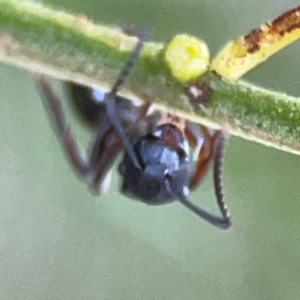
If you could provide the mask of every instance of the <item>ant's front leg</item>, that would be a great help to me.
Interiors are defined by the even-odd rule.
[[[204,177],[208,169],[213,157],[214,153],[214,148],[215,140],[217,135],[217,131],[208,128],[201,125],[201,131],[199,130],[198,125],[193,124],[187,121],[186,123],[185,134],[188,140],[195,146],[198,153],[196,153],[196,165],[194,169],[194,172],[190,181],[189,187],[193,189],[199,185]]]
[[[123,147],[123,142],[122,140],[115,130],[115,129],[110,123],[107,115],[105,115],[103,119],[103,124],[99,128],[94,145],[91,157],[91,161],[95,166],[95,174],[93,183],[96,189],[100,188],[109,168],[112,164],[116,157],[118,153]],[[149,119],[150,123],[151,116],[147,117],[147,113],[151,104],[146,103],[136,108],[132,103],[130,108],[131,112],[130,117],[127,121],[125,116],[119,111],[121,113],[123,122],[128,123],[125,127],[123,123],[122,126],[126,135],[129,139],[137,130],[137,128],[140,129],[141,125]]]

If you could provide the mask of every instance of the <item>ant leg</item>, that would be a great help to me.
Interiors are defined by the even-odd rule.
[[[102,185],[106,177],[110,170],[110,168],[113,164],[115,160],[116,157],[122,148],[122,142],[118,135],[116,135],[115,131],[110,131],[105,137],[106,139],[103,144],[105,146],[98,149],[102,151],[98,151],[99,159],[95,165],[96,171],[93,181],[94,188],[99,192],[103,191],[102,190]]]
[[[106,114],[105,114],[103,118],[101,119],[101,123],[97,132],[97,134],[92,151],[90,159],[90,163],[91,165],[95,165],[98,163],[97,162],[101,156],[101,154],[99,153],[101,149],[106,148],[105,145],[102,148],[101,146],[103,142],[104,140],[105,142],[105,136],[111,131],[112,127],[109,122],[109,120]],[[108,145],[107,150],[109,147]]]
[[[106,130],[99,129],[96,139],[94,148],[93,148],[91,160],[95,166],[96,174],[95,172],[94,183],[95,187],[99,187],[106,175],[109,168],[113,162],[118,153],[122,147],[122,141],[118,134],[114,131],[112,126],[108,125],[106,121]],[[146,117],[150,104],[146,103],[139,107],[137,113],[138,117],[133,121],[130,127],[126,130],[128,135],[131,136],[134,130],[139,126],[139,122]],[[103,119],[107,120],[107,116]]]
[[[199,128],[187,121],[186,123],[185,133],[189,141],[190,141],[196,146],[200,147],[199,151],[197,155],[197,160],[195,170],[190,181],[189,187],[193,189],[200,183],[207,171],[210,163],[213,157],[214,151],[214,145],[216,137],[216,131],[213,131],[213,134],[209,132],[208,128],[201,126],[201,131],[200,133]]]
[[[95,171],[93,181],[93,185],[95,189],[98,193],[101,192],[101,187],[104,180],[109,171],[112,164],[113,164],[114,160],[118,153],[122,148],[122,142],[118,135],[115,132],[108,119],[107,115],[105,115],[99,128],[93,148],[90,160],[91,165],[93,165]]]
[[[70,131],[66,124],[64,115],[62,109],[61,102],[59,98],[54,91],[50,84],[45,78],[41,77],[37,77],[36,81],[41,95],[47,102],[53,115],[53,118],[59,139],[62,145],[69,160],[76,171],[82,176],[87,178],[93,171],[90,166],[86,159],[84,158],[72,136]]]

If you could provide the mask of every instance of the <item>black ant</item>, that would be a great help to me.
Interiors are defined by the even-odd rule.
[[[143,42],[140,38],[136,45],[111,90],[103,96],[102,103],[96,102],[92,95],[93,90],[73,84],[69,84],[71,95],[80,115],[91,125],[97,126],[97,133],[89,160],[83,157],[66,124],[61,105],[61,101],[48,81],[43,76],[37,79],[42,96],[50,107],[59,139],[68,158],[77,173],[95,188],[99,190],[117,155],[121,149],[125,148],[125,155],[119,167],[120,174],[123,178],[122,192],[130,196],[152,205],[168,203],[177,200],[199,216],[217,227],[226,229],[231,226],[231,220],[229,212],[223,198],[221,179],[222,156],[225,138],[222,131],[211,130],[201,125],[201,132],[196,125],[171,115],[165,114],[149,113],[150,104],[135,105],[128,99],[118,96],[118,92],[126,79],[143,46]],[[190,188],[195,188],[203,178],[211,161],[213,161],[213,174],[214,184],[217,201],[222,217],[210,213],[191,203],[187,198]],[[193,145],[197,152],[197,160],[194,167],[191,161],[187,140]]]

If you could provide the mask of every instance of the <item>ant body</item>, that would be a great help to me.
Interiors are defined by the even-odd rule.
[[[42,95],[50,107],[59,139],[66,154],[76,172],[95,188],[99,190],[111,166],[120,150],[124,148],[125,154],[119,170],[123,180],[122,192],[138,199],[148,204],[162,204],[178,200],[189,209],[210,223],[220,228],[229,228],[231,224],[230,215],[223,198],[221,179],[221,168],[224,139],[222,131],[214,131],[202,126],[198,127],[194,124],[168,114],[159,116],[155,113],[149,114],[150,105],[147,103],[137,106],[127,99],[116,95],[126,79],[143,46],[143,41],[139,40],[110,92],[105,93],[101,103],[96,101],[92,94],[98,92],[90,89],[73,84],[69,84],[72,99],[80,115],[91,125],[96,126],[97,132],[91,155],[89,160],[83,158],[65,122],[60,100],[47,80],[40,76],[37,81]],[[211,214],[190,202],[187,198],[190,188],[195,188],[205,175],[209,165],[212,160],[214,164],[213,169],[214,186],[218,204],[222,217]],[[187,140],[194,146],[196,152],[197,160],[194,167],[190,159],[189,146]]]

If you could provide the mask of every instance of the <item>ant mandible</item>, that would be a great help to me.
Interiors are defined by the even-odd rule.
[[[122,162],[118,168],[123,180],[122,192],[128,195],[151,205],[164,204],[177,200],[204,220],[220,228],[226,229],[231,226],[230,214],[224,200],[221,181],[222,159],[225,138],[222,131],[211,130],[203,126],[199,127],[189,122],[168,114],[159,115],[155,113],[149,113],[150,104],[135,105],[129,100],[118,95],[118,91],[124,83],[141,51],[143,46],[143,40],[139,39],[136,45],[111,90],[98,103],[92,95],[93,90],[73,84],[69,84],[71,95],[79,114],[91,125],[96,126],[97,132],[90,157],[86,159],[81,153],[65,121],[61,105],[61,101],[48,81],[43,77],[38,77],[37,81],[42,97],[49,106],[59,140],[70,162],[77,173],[94,188],[99,191],[104,180],[119,152],[124,147],[125,154]],[[210,213],[190,202],[187,197],[190,188],[195,188],[204,177],[209,166],[213,161],[213,176],[215,192],[219,208],[221,212],[221,217]],[[191,160],[187,140],[195,147],[197,160],[194,167]]]

